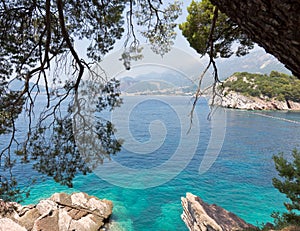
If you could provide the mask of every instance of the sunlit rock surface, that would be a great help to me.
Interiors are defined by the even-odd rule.
[[[232,91],[228,91],[224,96],[220,97],[219,96],[215,102],[215,103],[223,107],[236,109],[253,110],[286,110],[299,111],[300,109],[300,103],[295,102],[291,101],[280,101],[273,99],[262,99],[258,97],[246,96],[240,93]]]
[[[113,203],[108,200],[101,200],[95,197],[80,192],[71,194],[71,195],[63,193],[55,193],[49,198],[41,201],[36,205],[20,206],[22,205],[12,202],[5,202],[1,201],[2,208],[6,207],[6,213],[2,212],[0,215],[0,231],[6,231],[10,230],[19,231],[24,231],[28,230],[37,231],[69,231],[73,230],[80,231],[97,231],[106,226],[109,218],[112,213]]]
[[[243,230],[251,228],[256,228],[252,225],[247,223],[243,220],[234,214],[214,204],[210,205],[204,202],[198,197],[190,193],[186,193],[186,197],[182,197],[181,200],[183,208],[183,212],[181,217],[187,226],[190,231],[232,231]]]

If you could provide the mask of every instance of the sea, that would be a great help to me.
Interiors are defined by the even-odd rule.
[[[193,112],[192,107],[194,100],[191,96],[147,96],[125,96],[123,104],[114,111],[104,113],[103,117],[112,121],[115,125],[117,138],[124,141],[121,151],[107,160],[90,174],[76,176],[74,180],[74,188],[69,188],[61,185],[48,178],[31,186],[30,196],[24,200],[22,204],[36,203],[41,199],[49,197],[56,192],[75,192],[82,191],[95,196],[111,200],[114,205],[112,219],[112,230],[137,231],[183,231],[188,230],[181,218],[182,211],[181,199],[188,192],[195,194],[208,203],[216,204],[234,213],[253,225],[261,225],[267,222],[272,222],[271,213],[275,211],[285,211],[283,204],[288,199],[272,186],[272,178],[278,177],[275,168],[272,156],[282,152],[290,160],[292,150],[296,148],[300,149],[300,112],[260,111],[248,111],[218,108],[209,108],[207,98],[200,98]],[[24,177],[24,167],[20,168],[18,172],[20,178]],[[2,145],[6,140],[1,140]]]

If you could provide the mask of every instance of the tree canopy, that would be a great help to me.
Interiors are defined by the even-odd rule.
[[[78,172],[85,174],[93,167],[120,150],[121,141],[114,138],[115,129],[111,123],[100,116],[95,117],[93,129],[89,131],[85,130],[88,125],[83,113],[87,98],[79,90],[80,86],[85,93],[93,91],[94,96],[91,100],[95,106],[94,113],[100,114],[104,110],[111,110],[122,103],[119,90],[119,81],[112,79],[107,79],[99,63],[103,56],[113,48],[117,40],[124,39],[124,52],[121,58],[126,69],[130,68],[130,61],[139,57],[140,47],[137,33],[139,32],[151,43],[153,51],[162,55],[169,50],[176,35],[174,31],[176,26],[175,21],[180,13],[180,4],[176,2],[164,6],[161,0],[142,1],[98,0],[89,1],[77,0],[35,0],[31,1],[19,0],[0,1],[0,135],[4,136],[7,141],[1,148],[0,157],[0,198],[15,199],[11,196],[20,193],[13,172],[13,166],[21,159],[23,163],[31,162],[34,169],[51,177],[56,181],[72,187],[72,180]],[[84,139],[87,132],[92,132],[95,139],[89,143],[91,149],[95,146],[99,147],[93,157],[80,155],[79,150],[84,151],[89,147],[80,147],[76,144],[75,139]],[[27,135],[23,136],[24,140],[17,138],[16,118],[22,113],[27,122]],[[77,46],[79,40],[89,41],[89,45],[85,54],[78,53]],[[45,95],[41,108],[36,108],[36,100]],[[11,85],[15,81],[21,82],[21,86],[17,89],[12,89]],[[76,116],[77,122],[76,127],[72,122]],[[87,161],[92,161],[91,165],[86,166]],[[40,85],[45,85],[44,91]]]
[[[209,42],[213,42],[213,58],[220,57],[226,58],[229,57],[233,54],[240,56],[247,54],[249,50],[253,48],[254,44],[242,30],[238,26],[238,25],[227,16],[219,11],[209,0],[204,0],[197,2],[193,0],[188,8],[188,12],[187,21],[178,26],[182,30],[182,34],[186,37],[189,42],[191,47],[195,49],[200,55],[210,54],[211,46],[209,46]],[[237,44],[238,43],[237,49],[234,50],[233,46]],[[217,15],[214,22],[214,15]],[[214,23],[214,28],[211,27]]]
[[[188,39],[192,47],[196,49],[201,54],[207,52],[210,45],[210,50],[222,51],[219,46],[227,48],[231,38],[239,42],[243,46],[241,54],[247,52],[247,47],[251,48],[251,41],[256,43],[261,46],[269,53],[273,55],[289,69],[298,78],[300,78],[300,64],[299,55],[300,49],[299,30],[297,29],[300,25],[300,13],[299,15],[300,3],[297,1],[289,1],[277,0],[270,2],[266,1],[252,0],[243,1],[235,0],[206,0],[198,3],[193,1],[189,8],[189,15],[186,23],[182,24],[181,28],[184,34]],[[219,27],[225,30],[221,31],[221,36],[213,37],[220,32]],[[208,37],[208,41],[212,44],[205,44],[206,40],[202,37]],[[230,50],[224,49],[225,53],[231,54]],[[220,42],[224,39],[229,42],[228,44]],[[195,33],[195,31],[203,32],[203,35]],[[220,18],[222,23],[217,23]],[[212,46],[214,42],[217,46]],[[198,36],[199,40],[195,40]],[[228,33],[231,34],[228,38]],[[218,38],[221,40],[218,42]]]
[[[264,48],[269,53],[273,55],[289,69],[298,78],[300,78],[300,33],[298,29],[300,25],[300,16],[299,12],[300,8],[300,2],[298,1],[272,0],[274,1],[248,0],[243,1],[237,0],[211,0],[212,4],[216,6],[221,12],[226,14],[233,21],[237,24],[240,28],[251,40]]]
[[[222,57],[227,58],[235,54],[238,56],[246,55],[254,46],[253,42],[240,29],[230,18],[220,12],[218,8],[211,4],[210,0],[205,0],[197,2],[193,0],[188,8],[188,12],[187,21],[179,25],[182,32],[189,42],[191,47],[195,49],[200,54],[203,56],[207,54],[209,58],[208,64],[202,73],[199,79],[198,89],[195,94],[195,97],[191,114],[192,115],[197,101],[199,97],[202,93],[201,88],[202,79],[212,65],[213,69],[213,75],[214,83],[212,87],[213,96],[212,101],[213,105],[217,94],[216,88],[219,81],[220,83],[217,66],[215,62],[215,58]],[[238,44],[237,49],[234,48]],[[192,116],[191,117],[192,122]]]

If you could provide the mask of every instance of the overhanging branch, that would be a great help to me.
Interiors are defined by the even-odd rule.
[[[74,48],[69,35],[66,28],[63,10],[63,5],[62,0],[57,0],[57,4],[59,16],[59,20],[63,37],[66,42],[67,45],[70,50],[71,53],[76,62],[79,67],[79,71],[76,82],[75,82],[74,86],[74,90],[77,91],[81,80],[84,72],[84,66],[82,62]]]
[[[213,12],[213,16],[211,24],[210,32],[207,43],[208,45],[207,50],[209,50],[208,54],[209,56],[209,62],[204,70],[201,74],[199,79],[197,91],[196,90],[195,97],[190,114],[190,127],[188,131],[188,132],[191,130],[193,121],[193,116],[197,102],[198,102],[200,96],[203,94],[201,90],[202,82],[205,75],[211,66],[212,65],[213,66],[213,70],[214,82],[212,87],[213,91],[212,96],[212,102],[214,102],[215,97],[217,93],[216,90],[216,86],[218,82],[220,82],[218,75],[218,72],[216,64],[214,58],[214,35],[216,24],[218,17],[218,7],[215,7]]]

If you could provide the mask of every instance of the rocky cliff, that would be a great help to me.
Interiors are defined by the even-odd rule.
[[[300,109],[300,103],[295,102],[291,101],[279,101],[275,99],[271,98],[272,99],[263,99],[258,97],[246,96],[240,93],[232,91],[226,91],[226,94],[222,93],[221,96],[217,96],[215,103],[223,107],[236,109],[255,110],[288,110],[299,111]]]
[[[217,87],[217,92],[214,103],[222,106],[228,108],[251,110],[294,110],[296,111],[300,110],[300,81],[293,76],[290,76],[286,74],[274,71],[271,71],[269,75],[264,74],[241,72],[236,72]],[[207,89],[208,93],[212,94],[211,89]]]
[[[1,206],[0,211],[0,231],[25,231],[29,230],[34,231],[69,231],[73,230],[80,231],[91,231],[106,230],[105,227],[106,223],[112,212],[112,202],[108,200],[101,200],[93,196],[90,196],[84,193],[74,193],[70,195],[63,193],[55,193],[49,198],[41,201],[36,205],[23,206],[17,203],[0,201]]]
[[[186,193],[186,197],[182,197],[181,200],[183,208],[183,212],[181,216],[190,231],[234,231],[256,228],[252,225],[247,223],[243,220],[232,213],[214,204],[210,205],[204,202],[198,197],[190,193]]]
[[[181,216],[186,225],[190,231],[240,231],[261,230],[256,227],[252,225],[247,223],[243,220],[234,214],[214,204],[210,205],[201,200],[200,198],[190,193],[186,193],[186,197],[182,197],[181,200],[183,208],[183,212]],[[268,223],[264,226],[263,230],[274,231],[300,231],[300,227],[298,226],[292,225],[279,230],[274,228],[273,224]]]

